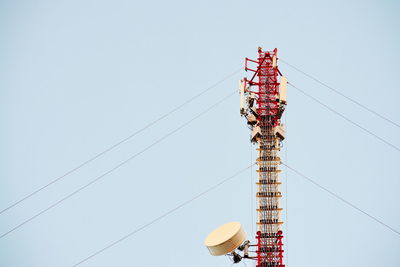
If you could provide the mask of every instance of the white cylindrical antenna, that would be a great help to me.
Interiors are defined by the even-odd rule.
[[[245,114],[244,104],[245,100],[244,93],[245,87],[244,89],[244,84],[243,80],[239,80],[239,86],[240,102],[240,114],[243,115]]]
[[[230,253],[239,247],[246,239],[246,234],[244,230],[239,222],[231,222],[226,224],[225,224],[216,229],[208,235],[204,242],[208,249],[211,255],[216,256],[224,255]]]

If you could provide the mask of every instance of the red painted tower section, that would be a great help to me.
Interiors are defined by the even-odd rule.
[[[276,47],[273,51],[263,51],[259,47],[258,52],[259,55],[257,61],[246,58],[245,63],[245,70],[254,72],[253,77],[249,80],[245,77],[245,88],[248,84],[250,87],[255,86],[259,89],[255,92],[258,96],[257,102],[258,106],[258,115],[257,119],[260,121],[266,117],[271,120],[271,122],[274,126],[278,125],[282,113],[279,112],[279,90],[278,73],[280,73],[276,65],[277,61],[277,51]],[[249,68],[249,61],[258,64],[256,69]],[[258,82],[254,81],[255,76],[258,76]]]

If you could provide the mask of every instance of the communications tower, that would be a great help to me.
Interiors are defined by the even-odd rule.
[[[287,103],[286,91],[287,83],[287,79],[283,77],[278,68],[277,48],[272,51],[263,51],[262,48],[258,48],[258,56],[257,60],[245,58],[245,70],[254,73],[250,79],[246,78],[240,81],[240,87],[241,103],[240,112],[242,116],[246,117],[247,123],[251,129],[251,142],[257,143],[258,156],[257,160],[258,170],[257,191],[256,195],[257,201],[257,260],[257,267],[272,266],[283,266],[283,235],[281,227],[283,223],[281,216],[282,209],[280,205],[280,200],[282,196],[280,189],[281,183],[279,177],[281,160],[279,154],[281,143],[285,137],[284,125],[280,122]]]
[[[287,79],[281,75],[277,64],[278,60],[276,47],[273,51],[265,51],[259,46],[257,60],[245,58],[245,70],[251,73],[251,77],[239,81],[240,97],[240,114],[246,118],[248,126],[251,130],[250,142],[257,144],[258,157],[256,161],[258,174],[256,200],[257,198],[257,227],[256,242],[246,240],[246,235],[240,224],[236,222],[226,224],[216,229],[206,238],[205,243],[212,255],[231,255],[235,264],[244,258],[257,261],[257,267],[284,267],[283,260],[283,233],[281,227],[283,223],[281,215],[282,211],[280,204],[282,196],[280,189],[281,183],[279,177],[281,160],[279,156],[281,144],[285,137],[284,125],[280,122],[287,103]],[[244,251],[242,256],[235,250]],[[257,249],[249,251],[252,246]],[[251,251],[257,255],[250,255]]]

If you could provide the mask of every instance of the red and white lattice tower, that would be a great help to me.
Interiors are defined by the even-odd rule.
[[[283,267],[283,235],[281,227],[283,223],[281,216],[282,209],[280,205],[280,200],[282,196],[280,189],[280,181],[279,177],[281,160],[279,154],[281,143],[285,137],[284,127],[281,123],[281,118],[286,106],[286,91],[287,79],[281,75],[277,65],[277,49],[270,51],[263,51],[262,48],[258,48],[258,56],[257,60],[245,59],[245,70],[252,72],[252,77],[241,80],[240,83],[241,105],[240,110],[241,114],[246,117],[248,126],[251,128],[251,141],[257,144],[258,156],[257,160],[258,170],[257,191],[256,195],[257,201],[257,212],[258,216],[257,221],[257,267],[261,267],[278,266]]]

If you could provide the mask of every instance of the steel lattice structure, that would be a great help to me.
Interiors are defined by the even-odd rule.
[[[283,267],[283,245],[282,241],[283,237],[281,226],[282,226],[280,200],[282,196],[280,189],[279,170],[280,162],[279,152],[281,147],[281,143],[285,136],[283,125],[281,123],[281,117],[285,109],[286,103],[286,88],[287,80],[281,75],[277,65],[277,49],[270,51],[264,51],[259,47],[257,60],[245,59],[245,70],[253,73],[251,80],[246,78],[240,82],[241,98],[241,114],[246,117],[248,124],[252,131],[251,138],[252,142],[257,143],[258,156],[257,160],[258,170],[257,191],[256,195],[257,201],[257,212],[258,216],[257,223],[257,267],[278,266]]]

